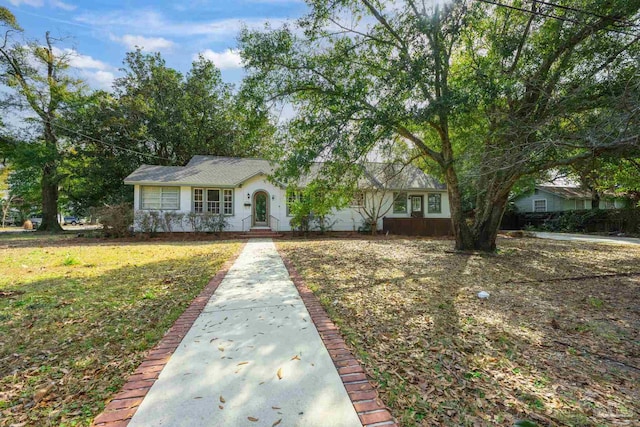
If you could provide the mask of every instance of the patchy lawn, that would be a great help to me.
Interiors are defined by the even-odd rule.
[[[67,426],[88,425],[103,408],[105,400],[122,386],[126,378],[141,362],[144,351],[153,346],[226,260],[241,248],[238,242],[177,242],[167,241],[125,242],[78,239],[69,234],[57,236],[26,233],[0,235],[0,425]]]
[[[452,248],[452,242],[439,240],[338,240],[282,241],[277,245],[289,257],[328,310],[363,363],[370,377],[379,384],[380,394],[403,426],[460,425],[476,426],[495,425],[513,426],[517,419],[527,419],[541,425],[593,426],[636,425],[640,417],[640,246],[620,246],[526,239],[500,239],[498,255],[463,255],[444,252]],[[482,290],[490,292],[489,300],[481,300],[475,295]]]

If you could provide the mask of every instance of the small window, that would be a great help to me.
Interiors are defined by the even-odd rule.
[[[399,193],[394,193],[393,206],[393,213],[407,213],[407,193],[405,192],[401,192]]]
[[[216,214],[220,214],[220,190],[216,189],[207,189],[207,201],[206,205],[207,207],[207,211]]]
[[[354,195],[350,203],[351,208],[352,207],[363,207],[365,202],[364,193],[364,192],[359,191],[354,194]]]
[[[441,201],[442,195],[437,193],[433,193],[435,194],[429,194],[428,197],[428,213],[441,213],[442,210],[441,205]]]
[[[288,191],[287,194],[286,215],[288,216],[292,216],[291,211],[291,205],[302,200],[302,192],[298,191]]]
[[[148,210],[175,210],[179,209],[179,187],[167,187],[145,186],[141,186],[141,209]]]
[[[547,210],[547,203],[546,199],[541,199],[537,200],[533,201],[534,212],[546,212]]]
[[[194,204],[194,212],[198,213],[202,213],[204,208],[204,190],[200,188],[196,188],[195,190],[194,188],[194,198],[193,196]]]
[[[224,215],[233,215],[233,190],[231,189],[224,189],[223,192],[223,211]]]

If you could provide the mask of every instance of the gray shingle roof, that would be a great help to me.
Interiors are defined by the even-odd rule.
[[[124,179],[124,183],[129,184],[167,184],[190,185],[210,185],[234,187],[250,178],[259,174],[271,175],[273,169],[268,161],[263,159],[208,156],[194,156],[185,167],[143,165]]]
[[[566,199],[578,198],[583,199],[591,199],[592,195],[589,191],[576,187],[563,186],[545,185],[540,185],[536,186],[539,190],[545,191]]]
[[[123,180],[127,184],[157,184],[192,185],[234,187],[254,176],[261,174],[271,175],[275,168],[265,159],[207,156],[194,156],[187,165],[181,167],[143,165]],[[425,189],[436,190],[445,190],[446,186],[413,165],[405,165],[385,163],[365,163],[365,174],[366,180],[361,180],[359,184],[363,188],[369,185],[397,190],[421,190]],[[318,174],[321,164],[314,164],[309,175]],[[308,183],[310,176],[299,180],[299,185],[304,186]]]
[[[373,185],[377,187],[395,190],[430,189],[439,190],[446,190],[446,185],[440,182],[432,176],[426,174],[420,169],[412,165],[407,165],[396,163],[377,163],[369,162],[365,164],[365,174]]]

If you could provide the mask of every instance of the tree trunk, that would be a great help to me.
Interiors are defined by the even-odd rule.
[[[455,239],[455,249],[463,251],[475,251],[494,252],[496,249],[496,240],[502,218],[506,207],[507,201],[507,197],[493,198],[493,203],[488,203],[482,206],[476,207],[475,217],[470,227],[461,208],[461,199],[450,191],[450,205],[452,222]]]
[[[591,208],[594,209],[599,209],[600,201],[600,195],[597,190],[592,190]]]
[[[58,220],[58,208],[57,204],[58,200],[58,188],[55,164],[48,163],[43,167],[42,184],[42,205],[43,209],[42,214],[42,222],[37,231],[59,232],[63,231]]]

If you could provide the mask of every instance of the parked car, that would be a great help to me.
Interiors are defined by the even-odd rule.
[[[33,228],[36,229],[42,222],[42,216],[41,214],[38,214],[31,216],[29,219],[33,225]]]
[[[77,217],[75,216],[65,216],[63,219],[63,225],[83,225],[83,221]]]

